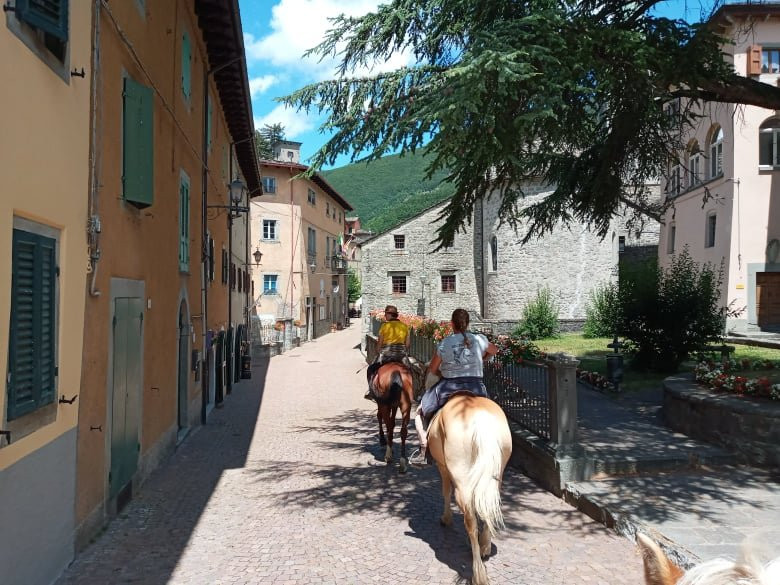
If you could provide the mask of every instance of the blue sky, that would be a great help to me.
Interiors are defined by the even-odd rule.
[[[319,43],[329,26],[327,19],[343,12],[352,16],[359,16],[374,9],[382,0],[239,0],[245,41],[255,124],[259,128],[266,123],[280,123],[286,128],[287,138],[303,142],[301,154],[304,160],[313,155],[328,138],[317,131],[322,119],[282,108],[273,98],[289,93],[304,85],[332,77],[334,60],[319,62],[314,58],[303,59],[303,52]],[[659,5],[657,13],[672,18],[684,18],[692,22],[700,20],[702,13],[710,10],[715,0],[669,0]],[[380,64],[376,70],[393,69],[406,63],[407,55],[400,55],[388,62]],[[343,156],[335,166],[348,163],[348,157]]]

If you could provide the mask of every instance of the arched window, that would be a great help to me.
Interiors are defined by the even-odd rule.
[[[701,161],[702,157],[698,142],[694,140],[688,150],[688,187],[693,188],[700,184],[702,179],[701,170]]]
[[[493,236],[490,241],[491,257],[491,266],[493,272],[497,271],[498,262],[497,237]]]
[[[776,118],[767,119],[760,127],[759,132],[759,165],[762,167],[775,167],[780,166],[780,153],[778,153],[780,145],[780,119]]]
[[[710,160],[710,178],[714,178],[723,174],[723,167],[722,163],[723,157],[723,140],[724,136],[722,127],[717,126],[713,129],[709,148]]]

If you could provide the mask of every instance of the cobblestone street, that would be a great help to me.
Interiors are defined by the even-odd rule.
[[[236,387],[223,408],[213,412],[207,426],[197,429],[153,476],[101,537],[78,556],[57,585],[139,583],[147,585],[178,584],[255,584],[449,583],[466,582],[470,575],[470,552],[459,512],[452,528],[444,529],[437,523],[442,504],[436,467],[400,474],[382,461],[373,409],[363,398],[365,374],[363,356],[355,347],[359,344],[359,323],[346,330],[331,334],[253,367],[253,379]],[[636,584],[642,582],[641,560],[633,545],[559,500],[511,468],[505,475],[503,499],[507,530],[496,539],[487,570],[495,584],[554,584],[573,583]],[[411,448],[418,443],[411,432]]]

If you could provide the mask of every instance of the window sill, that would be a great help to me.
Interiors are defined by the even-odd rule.
[[[391,255],[402,256],[410,255],[409,254],[409,250],[405,249],[393,249],[395,250],[391,251]]]
[[[666,194],[667,199],[676,199],[694,192],[701,188],[709,185],[724,178],[723,172],[715,177],[706,180],[699,183],[695,186],[689,187],[677,194]]]
[[[57,417],[58,403],[55,398],[55,401],[47,405],[42,406],[33,411],[7,422],[6,428],[11,432],[11,440],[13,443],[17,442],[21,439],[34,433],[55,422]],[[0,436],[0,449],[8,445],[8,443],[3,436]]]
[[[775,166],[769,165],[759,165],[758,169],[760,173],[761,172],[765,172],[780,171],[780,165]]]

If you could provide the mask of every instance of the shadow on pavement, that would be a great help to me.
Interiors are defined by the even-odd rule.
[[[199,520],[224,472],[244,467],[262,402],[269,358],[253,359],[252,378],[233,386],[233,390],[225,399],[224,406],[211,412],[207,425],[197,428],[167,461],[162,462],[121,514],[110,523],[101,537],[81,553],[55,584],[62,585],[89,583],[142,583],[146,585],[166,585],[170,580]]]

